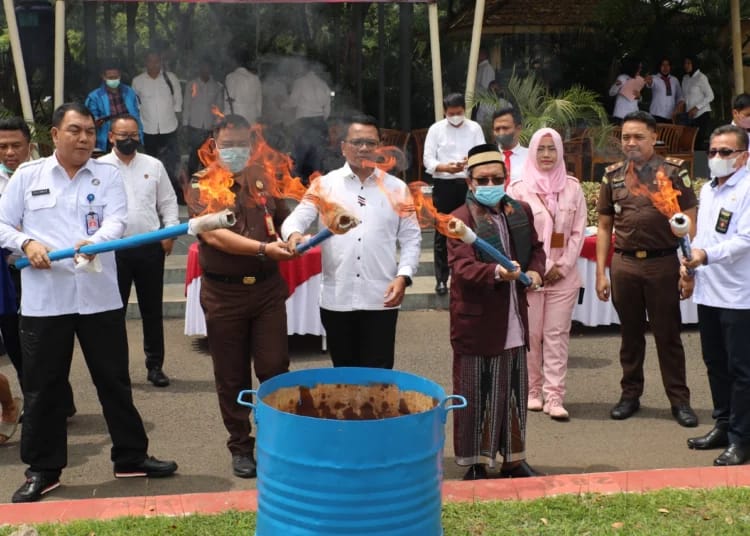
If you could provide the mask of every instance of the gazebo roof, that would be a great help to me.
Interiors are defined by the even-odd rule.
[[[555,0],[551,1],[531,0],[487,0],[483,24],[483,34],[544,33],[557,33],[570,31],[592,22],[597,8],[602,0]],[[448,28],[448,32],[454,34],[471,33],[474,15],[473,6],[458,14]]]

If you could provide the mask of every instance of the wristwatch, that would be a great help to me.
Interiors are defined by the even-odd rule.
[[[267,243],[265,242],[260,242],[259,245],[258,252],[257,250],[256,256],[261,258],[265,258],[265,251]]]
[[[406,287],[410,287],[412,284],[413,283],[412,278],[406,275],[401,275],[400,277],[404,278]]]

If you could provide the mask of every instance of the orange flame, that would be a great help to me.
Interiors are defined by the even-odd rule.
[[[198,92],[198,88],[196,83],[194,82],[193,81],[191,92],[192,97],[194,98],[197,96]]]
[[[656,209],[667,218],[671,218],[674,214],[681,211],[678,200],[678,197],[683,193],[673,188],[672,182],[661,167],[657,170],[655,178],[656,191],[652,191],[648,186],[639,181],[635,174],[633,162],[631,161],[626,174],[626,183],[630,191],[635,195],[642,195],[648,197],[651,201]]]
[[[418,181],[409,183],[409,188],[418,220],[422,228],[433,227],[446,237],[459,239],[461,236],[454,232],[449,228],[449,224],[453,217],[449,215],[438,212],[433,203],[431,198],[426,197],[422,188],[428,185],[423,182]]]

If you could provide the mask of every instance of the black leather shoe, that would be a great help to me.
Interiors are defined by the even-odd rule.
[[[612,409],[610,413],[611,418],[617,420],[623,420],[630,417],[639,410],[640,406],[639,398],[622,398]]]
[[[689,405],[685,404],[686,405],[674,406],[671,409],[672,413],[676,421],[683,427],[696,427],[698,424],[698,420],[697,416]]]
[[[518,478],[542,476],[544,475],[536,471],[528,465],[526,461],[522,461],[508,468],[502,468],[499,474],[499,478]]]
[[[232,466],[234,475],[241,478],[256,478],[257,473],[256,463],[252,455],[232,455]]]
[[[152,478],[158,478],[170,476],[177,470],[178,466],[176,462],[172,461],[163,461],[151,456],[146,458],[141,463],[133,464],[115,463],[114,468],[114,477],[119,478],[145,477]]]
[[[170,381],[166,374],[162,370],[161,368],[154,368],[149,370],[147,376],[147,380],[157,387],[165,387],[169,385]]]
[[[485,466],[482,464],[473,464],[468,470],[465,474],[463,478],[464,481],[473,480],[485,479],[489,477],[488,476]]]
[[[746,446],[742,446],[738,444],[730,444],[728,448],[724,451],[714,460],[713,465],[718,466],[729,466],[742,465],[750,456],[750,448]]]
[[[27,478],[24,484],[16,490],[12,497],[12,503],[18,503],[34,502],[38,501],[46,494],[60,486],[59,477],[41,473],[26,471]]]
[[[713,429],[703,436],[691,438],[687,439],[687,444],[690,449],[705,450],[720,448],[726,448],[729,444],[727,429],[728,428],[715,426]]]
[[[435,290],[436,294],[441,295],[441,296],[447,294],[448,290],[446,282],[440,281],[436,284]]]

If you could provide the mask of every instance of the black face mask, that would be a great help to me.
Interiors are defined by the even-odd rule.
[[[123,140],[119,139],[115,141],[115,146],[119,152],[125,155],[130,155],[134,153],[137,149],[140,144],[139,140],[128,138]]]

